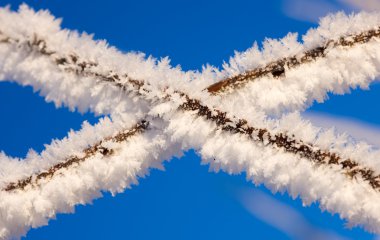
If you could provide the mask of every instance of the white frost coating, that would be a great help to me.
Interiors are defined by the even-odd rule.
[[[120,75],[127,74],[133,79],[142,80],[150,84],[151,93],[144,97],[151,100],[163,90],[170,92],[177,89],[186,92],[193,92],[195,97],[203,98],[205,101],[226,107],[230,105],[229,112],[239,115],[239,109],[244,113],[262,110],[268,114],[279,114],[291,110],[302,110],[316,100],[322,102],[328,92],[342,94],[356,87],[366,88],[379,74],[380,45],[376,40],[347,49],[330,49],[327,57],[286,71],[286,77],[280,80],[264,76],[238,91],[234,91],[231,95],[209,98],[207,94],[199,90],[218,80],[256,68],[283,57],[296,55],[305,51],[324,44],[328,40],[362,32],[380,26],[380,16],[376,13],[363,13],[347,16],[341,13],[323,18],[319,28],[310,30],[303,38],[303,43],[297,42],[297,34],[289,34],[281,40],[266,40],[261,51],[256,44],[245,52],[239,53],[226,64],[221,72],[212,67],[206,67],[201,75],[195,72],[182,72],[179,67],[171,68],[169,59],[165,58],[159,61],[151,57],[147,58],[141,53],[131,53],[123,54],[108,46],[105,41],[94,41],[90,35],[60,29],[60,20],[56,20],[46,11],[35,12],[23,4],[17,14],[5,8],[0,10],[0,29],[5,35],[25,41],[31,40],[36,36],[46,41],[49,51],[56,52],[50,57],[35,55],[17,45],[0,44],[0,78],[5,79],[12,79],[23,85],[31,85],[45,96],[48,101],[54,101],[58,106],[64,103],[72,109],[76,107],[81,111],[91,110],[98,114],[122,111],[145,113],[149,107],[145,101],[135,97],[129,97],[115,88],[105,84],[97,84],[98,79],[90,77],[78,77],[63,71],[52,62],[50,58],[65,56],[75,52],[82,60],[99,63],[94,69],[98,72],[107,74],[111,71]],[[186,84],[193,79],[199,79],[191,84]],[[360,60],[361,64],[351,64]]]
[[[289,136],[294,135],[295,137],[320,149],[324,149],[337,154],[343,158],[341,159],[351,159],[363,166],[369,167],[376,172],[376,175],[380,174],[380,150],[362,141],[357,141],[345,133],[339,135],[334,128],[326,129],[315,127],[308,121],[303,120],[298,113],[285,114],[282,118],[275,120],[271,120],[268,128],[274,133],[287,133]]]
[[[338,213],[340,217],[347,220],[350,226],[362,226],[369,231],[378,233],[380,224],[380,193],[374,190],[365,182],[361,179],[351,180],[341,173],[341,167],[335,165],[334,167],[322,166],[318,167],[309,160],[262,144],[257,144],[243,136],[222,133],[213,125],[201,118],[195,118],[190,113],[174,115],[167,131],[175,139],[183,139],[183,147],[193,147],[201,154],[204,164],[210,164],[211,168],[216,171],[223,170],[230,174],[237,174],[245,172],[248,180],[252,181],[256,184],[264,184],[274,192],[288,192],[294,198],[300,197],[306,206],[314,202],[319,202],[321,209],[334,213]]]
[[[77,57],[79,62],[98,63],[91,70],[107,76],[117,74],[121,77],[126,75],[135,80],[142,80],[149,84],[149,88],[154,96],[165,87],[169,86],[179,89],[190,90],[185,83],[191,79],[195,73],[191,72],[183,73],[179,67],[171,68],[169,58],[158,60],[152,57],[147,57],[141,53],[122,53],[110,46],[104,41],[94,41],[90,35],[60,28],[61,19],[56,19],[47,11],[41,11],[35,12],[25,5],[21,5],[18,12],[12,12],[7,8],[0,8],[0,28],[2,41],[9,37],[11,41],[17,39],[18,42],[6,43],[0,43],[0,80],[12,80],[22,85],[30,85],[49,101],[53,101],[57,106],[65,105],[74,110],[85,111],[90,110],[97,114],[105,114],[129,111],[133,113],[146,112],[148,107],[146,101],[133,95],[129,95],[108,84],[99,84],[99,78],[89,76],[85,77],[64,71],[64,66],[57,66],[55,60],[64,57],[69,59],[72,54]],[[44,43],[40,43],[40,48],[45,44],[47,52],[52,52],[50,56],[40,54],[26,47],[27,43],[42,39]]]
[[[0,239],[17,238],[23,235],[32,227],[46,225],[49,219],[54,218],[57,213],[69,213],[74,211],[74,205],[89,203],[94,199],[102,196],[101,191],[109,191],[113,194],[121,192],[137,183],[137,179],[148,174],[150,169],[154,168],[163,169],[162,160],[169,160],[172,156],[180,154],[180,148],[169,140],[161,131],[163,121],[153,121],[147,131],[142,134],[138,134],[120,143],[107,141],[101,144],[115,151],[112,155],[105,157],[98,153],[77,165],[61,169],[52,178],[42,179],[37,187],[27,187],[23,190],[5,191],[0,191]],[[49,162],[53,154],[62,159],[68,156],[62,151],[66,150],[80,156],[77,151],[73,151],[70,147],[78,149],[99,140],[100,135],[114,133],[119,130],[118,124],[112,124],[109,120],[105,120],[91,129],[87,126],[75,136],[72,132],[70,138],[51,145],[42,155]],[[25,175],[33,170],[34,165],[40,160],[36,159],[31,162],[25,162],[18,162],[19,165],[27,165],[24,169],[20,166],[21,170],[14,175],[19,175],[22,170]],[[11,165],[0,164],[2,172]],[[98,129],[103,133],[95,134]],[[91,137],[91,133],[98,136]],[[75,143],[81,147],[74,147]],[[84,143],[84,139],[89,141]],[[60,149],[51,149],[57,147]]]
[[[97,143],[107,137],[112,136],[121,131],[129,128],[139,120],[135,119],[130,119],[124,118],[123,120],[117,119],[112,120],[106,117],[107,118],[100,119],[98,123],[93,126],[86,122],[83,123],[80,131],[76,131],[71,130],[66,137],[61,140],[53,140],[49,145],[45,145],[45,149],[39,154],[32,150],[30,150],[25,158],[21,159],[17,158],[13,158],[6,156],[4,152],[0,152],[0,189],[4,187],[7,183],[16,181],[28,177],[32,174],[41,172],[71,156],[82,156],[84,149]]]
[[[294,139],[301,140],[305,143],[310,144],[314,147],[314,150],[323,150],[335,153],[343,159],[350,159],[358,163],[363,167],[367,167],[375,171],[375,175],[380,175],[380,150],[362,141],[357,141],[345,133],[341,134],[332,128],[326,129],[313,126],[310,122],[303,120],[298,112],[288,114],[284,114],[280,119],[269,119],[261,115],[253,116],[245,115],[244,119],[248,121],[248,125],[257,128],[268,130],[272,136],[279,134],[285,134],[289,137],[294,136]],[[201,122],[194,123],[194,117],[187,113],[177,112],[173,114],[168,114],[163,118],[170,122],[171,131],[180,132],[186,132],[186,134],[182,134],[181,142],[185,142],[183,147],[188,148],[200,145],[196,142],[198,137],[202,137],[206,138],[210,131],[222,131],[220,130],[210,130],[207,124],[204,131],[201,127],[193,128],[193,124],[205,125]],[[168,133],[177,141],[176,134]],[[228,145],[229,138],[227,138],[224,144]],[[244,156],[244,148],[241,148],[242,153]],[[195,141],[192,146],[192,138]],[[232,119],[231,115],[226,116]],[[260,145],[262,143],[254,143]]]
[[[286,111],[306,108],[313,100],[323,101],[327,92],[344,93],[355,86],[366,87],[379,73],[380,47],[376,40],[347,49],[330,49],[327,57],[287,71],[285,79],[262,78],[228,96],[214,97],[201,90],[216,79],[231,76],[265,64],[279,58],[300,53],[319,45],[330,39],[371,29],[380,25],[379,14],[361,14],[350,16],[339,14],[325,18],[318,29],[309,31],[302,44],[296,41],[296,35],[291,34],[279,41],[267,40],[262,51],[255,47],[234,57],[223,71],[219,72],[212,67],[205,68],[202,74],[191,72],[184,73],[178,68],[172,68],[167,57],[159,61],[134,53],[122,54],[115,49],[107,47],[106,42],[93,42],[92,37],[60,29],[59,22],[46,11],[34,12],[23,4],[17,14],[5,9],[0,9],[0,29],[3,34],[20,41],[12,44],[0,43],[0,77],[5,80],[12,79],[20,84],[32,86],[46,96],[46,100],[55,102],[58,106],[62,104],[81,111],[91,110],[97,114],[111,114],[123,118],[112,121],[106,118],[94,127],[85,124],[80,132],[70,134],[66,140],[52,142],[41,155],[31,152],[23,163],[0,154],[0,188],[8,183],[48,168],[68,156],[78,154],[86,147],[131,125],[137,118],[148,114],[153,128],[122,143],[104,142],[116,152],[105,160],[99,153],[74,168],[59,170],[63,174],[41,182],[40,187],[12,192],[0,191],[0,236],[4,238],[22,236],[29,228],[43,225],[58,212],[71,212],[75,204],[84,204],[101,195],[100,190],[119,192],[137,181],[137,177],[146,174],[149,167],[161,167],[161,161],[178,153],[180,149],[194,148],[200,152],[205,163],[210,163],[213,170],[221,169],[230,173],[247,172],[247,178],[258,184],[263,183],[275,191],[288,191],[294,197],[300,196],[306,204],[316,201],[320,202],[321,207],[346,219],[353,225],[362,225],[370,231],[380,232],[380,214],[379,193],[372,189],[369,184],[361,179],[351,180],[344,175],[340,165],[316,167],[311,161],[235,134],[223,133],[209,121],[175,109],[184,101],[175,90],[179,90],[201,100],[211,108],[216,107],[232,116],[246,119],[251,126],[268,129],[272,134],[284,133],[311,144],[315,147],[337,153],[344,158],[351,158],[364,167],[371,167],[376,174],[380,173],[379,153],[364,143],[356,143],[344,135],[337,135],[331,130],[323,131],[301,120],[298,114],[285,114],[279,119],[268,119],[267,114],[282,114]],[[81,60],[98,63],[91,69],[103,74],[116,73],[121,75],[127,74],[133,79],[146,81],[148,91],[138,96],[128,95],[110,84],[101,84],[96,77],[75,76],[55,64],[54,58],[70,55],[74,52]],[[33,41],[34,36],[45,40],[48,51],[55,51],[49,56],[38,54],[23,46],[22,42]]]
[[[340,47],[327,49],[327,56],[291,69],[286,69],[285,76],[278,79],[271,76],[264,76],[248,83],[245,87],[217,97],[216,102],[221,105],[233,105],[232,109],[242,109],[246,110],[253,105],[270,115],[279,115],[286,111],[303,110],[309,106],[315,101],[322,102],[326,99],[327,93],[344,94],[357,87],[365,89],[380,75],[380,47],[379,38],[375,38],[364,44],[358,44],[352,47]],[[380,27],[380,13],[360,13],[348,16],[343,13],[338,13],[321,19],[319,27],[308,31],[302,38],[302,43],[297,41],[297,34],[288,34],[285,38],[278,40],[266,39],[261,50],[256,44],[245,52],[237,53],[220,72],[214,68],[210,67],[205,70],[205,76],[201,77],[205,82],[205,88],[210,83],[248,71],[285,57],[296,56],[306,51],[325,44],[329,40],[337,40],[341,37],[359,33]]]

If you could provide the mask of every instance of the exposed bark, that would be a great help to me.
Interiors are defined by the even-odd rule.
[[[144,132],[149,126],[149,122],[143,120],[137,124],[130,129],[120,132],[114,136],[109,137],[104,139],[93,145],[83,150],[83,156],[71,156],[61,162],[54,165],[47,170],[35,174],[23,179],[16,182],[10,183],[2,190],[7,191],[11,191],[19,189],[22,190],[29,186],[33,186],[38,185],[40,181],[44,179],[51,178],[60,170],[79,165],[80,163],[85,161],[96,155],[106,158],[115,154],[115,150],[104,146],[103,143],[110,141],[120,143],[125,141],[131,137]]]
[[[380,176],[371,169],[360,165],[352,159],[345,159],[327,150],[323,150],[297,139],[284,133],[273,134],[267,129],[249,126],[247,120],[228,117],[228,113],[216,109],[212,109],[184,93],[177,92],[183,99],[183,103],[178,110],[195,112],[199,116],[215,123],[218,128],[228,133],[245,135],[252,140],[305,158],[318,165],[337,165],[341,166],[343,173],[350,178],[361,178],[369,183],[373,189],[380,191]],[[324,46],[315,48],[300,55],[281,59],[266,66],[221,81],[208,87],[208,91],[213,94],[218,94],[228,88],[235,88],[247,82],[271,73],[275,77],[282,77],[288,69],[325,57],[328,49],[336,47],[350,47],[361,43],[365,43],[376,37],[380,37],[380,28],[376,29],[347,37],[343,37],[336,41],[328,41]],[[64,71],[78,75],[96,77],[99,81],[110,83],[126,92],[131,92],[141,97],[150,92],[148,85],[145,81],[132,79],[126,74],[119,74],[114,72],[102,73],[95,71],[98,63],[81,60],[77,54],[71,54],[67,56],[59,56],[49,49],[45,41],[35,36],[24,44],[29,49],[52,59],[54,63]],[[67,168],[84,161],[98,153],[105,157],[115,154],[113,150],[103,147],[102,141],[84,150],[85,156],[81,157],[73,156],[43,172],[7,185],[3,190],[8,191],[23,189],[27,186],[38,184],[39,180],[54,176],[59,169]],[[150,123],[144,120],[131,129],[103,141],[112,141],[121,142],[136,134],[143,132]],[[15,43],[20,44],[20,40],[7,38],[0,30],[0,43],[7,44]],[[170,101],[171,96],[167,95],[159,101]]]
[[[180,106],[180,109],[184,111],[193,111],[199,116],[200,116],[215,123],[219,129],[225,132],[244,135],[255,142],[259,142],[267,146],[271,146],[289,153],[292,153],[308,160],[318,165],[337,165],[341,166],[343,173],[352,178],[361,178],[369,183],[372,188],[379,191],[380,189],[380,175],[376,173],[371,169],[365,166],[361,166],[355,161],[351,159],[344,159],[337,154],[326,150],[322,150],[313,145],[297,139],[294,135],[290,136],[285,133],[272,134],[268,129],[262,128],[256,128],[248,125],[247,121],[243,119],[233,118],[226,117],[228,113],[213,109],[201,104],[198,100],[188,98],[186,102]]]
[[[272,76],[276,78],[280,78],[285,76],[288,70],[299,66],[303,64],[312,62],[320,58],[326,57],[330,49],[341,47],[352,47],[356,45],[366,43],[375,38],[380,37],[380,26],[379,28],[357,34],[339,38],[338,40],[329,40],[323,45],[307,51],[298,55],[295,55],[290,57],[282,58],[276,61],[270,63],[265,66],[254,69],[218,82],[206,88],[207,91],[214,95],[218,93],[232,88],[233,89],[243,86],[249,82],[264,76]]]

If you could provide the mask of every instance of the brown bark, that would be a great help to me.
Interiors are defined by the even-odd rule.
[[[110,141],[116,142],[118,143],[123,142],[133,136],[144,132],[149,126],[149,123],[144,120],[134,126],[130,129],[120,132],[114,136],[109,137],[104,139],[93,145],[83,150],[84,156],[72,156],[68,158],[61,162],[54,165],[47,170],[30,176],[16,182],[9,183],[3,190],[6,191],[11,191],[19,189],[22,190],[29,186],[38,185],[39,181],[43,179],[52,178],[59,170],[66,169],[70,167],[78,165],[88,159],[98,154],[102,157],[107,157],[112,155],[115,153],[114,149],[103,146],[102,143]]]
[[[271,76],[276,78],[280,78],[284,77],[289,69],[295,68],[303,64],[312,62],[320,58],[326,57],[326,55],[330,49],[340,47],[352,47],[356,45],[366,43],[375,38],[380,37],[380,28],[364,32],[357,34],[339,38],[338,40],[329,40],[323,45],[294,56],[282,58],[276,61],[270,63],[265,66],[254,69],[220,81],[206,88],[207,91],[214,95],[218,93],[232,88],[233,89],[243,86],[249,82],[264,76]]]
[[[365,166],[361,166],[355,161],[351,159],[343,159],[335,153],[325,150],[321,150],[312,145],[296,139],[295,136],[289,136],[285,133],[272,134],[268,129],[251,127],[246,120],[233,117],[228,117],[228,113],[216,109],[212,109],[207,106],[202,104],[199,100],[193,99],[184,93],[176,92],[184,99],[184,103],[180,106],[178,110],[183,111],[190,111],[196,113],[197,115],[215,123],[218,128],[225,132],[244,135],[253,141],[268,145],[299,156],[305,158],[318,165],[337,165],[341,166],[344,174],[351,178],[355,178],[359,177],[368,182],[373,189],[380,190],[380,176],[371,169]],[[304,53],[300,56],[294,56],[281,59],[271,63],[264,67],[253,70],[221,81],[208,87],[207,90],[212,94],[218,94],[228,88],[235,88],[247,82],[265,75],[271,74],[275,77],[280,77],[284,75],[287,69],[293,68],[302,64],[307,63],[326,56],[326,51],[333,47],[351,47],[357,44],[368,42],[375,37],[380,36],[380,28],[365,32],[359,34],[341,38],[335,41],[328,41],[324,46],[315,48]],[[49,50],[45,41],[34,37],[32,41],[25,42],[28,48],[48,57],[65,71],[82,76],[89,76],[97,78],[101,81],[110,83],[126,92],[132,92],[142,97],[151,90],[145,87],[149,84],[141,80],[130,79],[127,74],[118,74],[111,71],[107,74],[94,71],[97,63],[85,61],[81,60],[79,56],[72,54],[68,56],[55,56],[54,52]],[[84,161],[97,153],[106,157],[113,154],[113,150],[102,147],[100,142],[84,150],[85,156],[81,157],[72,156],[61,163],[55,165],[46,171],[40,173],[7,185],[3,190],[6,191],[12,191],[18,189],[23,189],[29,185],[37,184],[38,180],[53,176],[58,170],[69,167]],[[149,122],[143,121],[127,132],[133,131],[133,134],[120,133],[113,137],[104,140],[121,142],[136,134],[145,131]],[[0,43],[8,44],[14,42],[19,43],[19,40],[11,39],[3,35],[0,30],[0,36],[7,41],[0,41]],[[168,95],[163,100],[168,102],[172,96]]]

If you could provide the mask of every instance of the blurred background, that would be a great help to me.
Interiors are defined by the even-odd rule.
[[[193,151],[188,151],[182,157],[167,163],[165,171],[153,170],[147,178],[141,180],[139,185],[114,197],[107,193],[91,205],[77,207],[74,215],[58,215],[57,220],[51,220],[48,226],[30,231],[25,239],[378,239],[375,235],[370,234],[359,228],[348,229],[339,216],[320,211],[318,204],[303,206],[300,199],[292,199],[286,194],[273,194],[264,187],[247,182],[244,174],[231,176],[224,173],[208,172],[208,166],[200,165],[200,157]],[[280,38],[291,32],[305,33],[309,28],[317,26],[319,18],[331,12],[344,11],[348,13],[364,10],[369,11],[380,10],[380,0],[276,0],[270,1],[228,0],[176,0],[102,1],[94,0],[36,1],[1,0],[0,6],[8,5],[15,10],[23,1],[35,9],[48,9],[54,15],[63,19],[63,27],[93,33],[96,39],[105,39],[112,45],[123,51],[140,51],[158,58],[170,56],[173,65],[179,65],[185,70],[201,70],[203,65],[208,63],[219,67],[233,55],[235,50],[242,51],[250,47],[256,40],[259,44],[266,38]],[[96,122],[98,118],[90,113],[82,114],[64,109],[55,109],[53,104],[47,103],[28,87],[24,88],[11,83],[0,82],[0,109],[2,113],[0,119],[0,149],[12,156],[23,158],[30,148],[40,151],[54,138],[63,138],[70,129],[79,130],[83,121]],[[379,104],[380,84],[372,84],[370,91],[356,90],[344,96],[331,95],[327,103],[314,105],[303,115],[317,125],[328,127],[335,126],[338,132],[348,131],[356,138],[380,146],[380,109]]]

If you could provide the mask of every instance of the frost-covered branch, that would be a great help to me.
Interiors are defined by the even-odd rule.
[[[379,41],[380,15],[376,13],[363,13],[348,15],[338,13],[321,19],[320,26],[310,30],[302,37],[303,41],[299,43],[297,34],[289,34],[282,39],[276,40],[266,39],[261,50],[256,44],[245,52],[237,53],[225,66],[221,72],[209,66],[202,78],[210,84],[211,79],[218,79],[222,81],[208,87],[212,92],[225,89],[225,93],[218,97],[218,104],[225,106],[231,105],[227,111],[229,112],[235,108],[247,111],[251,105],[269,115],[278,116],[288,111],[303,110],[311,105],[315,101],[322,102],[327,98],[327,93],[342,94],[347,93],[351,89],[359,87],[366,89],[370,83],[380,76],[380,46]],[[231,90],[237,87],[236,91]]]
[[[174,139],[182,139],[184,146],[192,146],[202,155],[203,163],[208,164],[216,171],[222,170],[230,174],[239,174],[245,172],[247,179],[257,184],[263,184],[274,192],[287,192],[294,198],[300,197],[306,206],[317,201],[321,209],[334,213],[338,213],[340,217],[347,220],[350,226],[362,226],[369,231],[378,233],[380,215],[378,210],[380,209],[379,196],[379,191],[374,189],[359,173],[352,179],[348,174],[351,168],[344,168],[344,158],[334,162],[322,161],[321,163],[302,155],[302,151],[296,154],[287,151],[287,147],[271,143],[264,137],[263,142],[250,138],[250,136],[223,131],[204,117],[197,117],[198,111],[178,114],[172,118],[168,131]],[[296,126],[288,134],[298,136],[303,134],[303,140],[308,142],[307,146],[312,143],[331,148],[333,152],[339,152],[344,156],[354,156],[356,161],[360,162],[360,166],[368,166],[375,171],[374,177],[379,175],[379,152],[369,151],[368,146],[350,144],[344,136],[334,138],[332,132],[321,132],[307,123],[299,124],[300,119],[293,115],[283,119],[277,130],[288,128],[296,122]],[[320,150],[314,144],[313,149]],[[354,167],[358,170],[363,169]]]
[[[246,82],[253,81],[264,76],[271,76],[275,78],[283,78],[288,70],[301,66],[299,65],[310,63],[319,59],[327,56],[329,52],[334,48],[341,48],[339,47],[351,48],[359,44],[364,44],[370,42],[370,41],[380,37],[380,27],[366,31],[353,35],[343,36],[336,40],[329,40],[322,45],[293,56],[280,59],[274,62],[272,62],[263,67],[260,67],[253,70],[250,70],[218,82],[206,88],[212,94],[219,92],[227,91],[228,93],[229,88],[238,88],[248,83]]]
[[[50,145],[39,156],[32,152],[25,160],[17,161],[4,156],[0,157],[1,166],[0,217],[0,239],[5,239],[22,236],[32,227],[46,225],[49,219],[54,218],[57,213],[64,213],[73,212],[75,205],[90,203],[93,199],[101,196],[103,191],[109,191],[113,194],[121,192],[137,183],[138,178],[145,176],[153,168],[162,169],[162,162],[180,153],[181,149],[162,132],[165,124],[158,119],[151,119],[149,123],[142,121],[136,124],[128,124],[104,119],[94,126],[85,125],[81,131],[70,134],[68,138],[54,142]]]
[[[143,133],[148,127],[149,123],[144,120],[127,130],[118,132],[115,136],[107,137],[89,147],[85,148],[81,154],[82,156],[71,156],[64,160],[52,166],[48,169],[30,176],[22,180],[18,180],[17,182],[9,183],[4,187],[3,191],[25,190],[25,188],[34,186],[39,185],[39,182],[53,177],[56,173],[62,170],[78,165],[96,155],[98,155],[103,158],[108,157],[114,154],[115,150],[111,147],[107,146],[107,143],[111,142],[116,143],[120,143],[126,141],[133,136]]]
[[[144,90],[154,91],[168,85],[180,87],[192,77],[192,72],[184,73],[178,68],[172,68],[166,58],[159,61],[151,57],[147,58],[141,53],[128,53],[124,54],[113,48],[108,46],[105,41],[94,41],[91,35],[81,34],[60,28],[60,20],[53,17],[46,11],[35,12],[22,4],[18,12],[13,12],[6,8],[0,9],[0,79],[7,80],[12,80],[22,85],[30,85],[49,101],[53,101],[57,106],[66,105],[72,110],[77,109],[82,112],[90,110],[98,115],[128,111],[132,114],[139,114],[141,118],[150,107],[146,99],[137,96],[142,89],[138,79],[144,79]],[[119,81],[124,85],[124,93],[109,84],[99,84],[117,76]]]
[[[232,173],[246,172],[248,177],[258,183],[263,183],[275,191],[289,191],[294,198],[299,195],[307,204],[318,200],[322,208],[338,213],[353,225],[363,225],[371,231],[379,231],[380,221],[379,208],[380,172],[379,153],[363,143],[356,144],[345,136],[337,136],[331,131],[322,131],[301,120],[297,114],[285,114],[277,119],[269,119],[266,114],[302,109],[314,100],[322,100],[327,92],[343,93],[352,87],[365,86],[379,74],[380,45],[378,41],[380,18],[377,14],[364,14],[347,17],[340,14],[327,18],[320,28],[307,33],[303,46],[296,41],[294,35],[279,41],[267,41],[271,45],[260,52],[256,47],[236,56],[222,72],[206,69],[203,73],[187,72],[169,66],[166,60],[160,62],[136,53],[123,54],[87,36],[60,29],[59,22],[46,12],[34,12],[23,5],[19,13],[13,13],[3,8],[0,13],[0,73],[2,79],[12,79],[24,85],[31,85],[42,92],[48,100],[84,111],[89,109],[97,114],[111,114],[125,116],[120,123],[135,118],[147,117],[144,124],[129,128],[114,128],[113,134],[104,135],[88,144],[87,135],[82,138],[87,143],[75,148],[75,154],[61,154],[47,165],[26,163],[25,171],[20,167],[19,173],[6,177],[8,166],[24,165],[8,159],[2,167],[2,194],[6,203],[1,211],[7,216],[21,216],[10,220],[0,219],[0,224],[3,228],[3,236],[22,234],[26,228],[43,224],[58,211],[66,212],[66,208],[55,206],[87,202],[97,195],[91,193],[105,189],[113,191],[113,185],[107,185],[111,179],[118,182],[123,170],[129,180],[131,174],[133,180],[181,149],[195,148],[212,167]],[[24,215],[8,199],[8,195],[27,204],[35,201],[30,196],[38,198],[37,192],[55,194],[53,185],[62,182],[66,184],[68,196],[62,198],[44,199],[39,209],[29,209],[40,213]],[[254,79],[238,90],[228,89],[233,94],[216,96],[202,90],[208,82],[214,82],[221,76],[228,78],[219,84],[206,87],[211,93],[219,93],[215,86],[225,89],[229,84]],[[84,166],[88,167],[89,182],[78,184],[70,179]],[[346,70],[347,66],[359,57],[363,66]],[[150,131],[135,130],[137,126],[147,126],[148,122],[156,127]],[[130,154],[136,158],[137,165],[129,165]],[[336,25],[341,25],[343,20],[347,20],[340,31],[335,31]],[[20,224],[26,225],[19,233],[14,227]],[[118,164],[125,166],[114,175]],[[118,190],[122,191],[126,186],[124,181]],[[231,73],[242,77],[228,77]],[[127,136],[120,142],[118,136]],[[263,101],[271,97],[273,101]],[[72,194],[76,196],[74,200],[70,198]]]
[[[290,136],[285,133],[274,133],[267,129],[249,126],[246,120],[242,119],[232,119],[227,117],[227,113],[216,110],[203,105],[198,100],[190,99],[179,108],[186,111],[194,111],[197,115],[202,117],[215,123],[218,129],[234,134],[246,135],[250,139],[266,146],[270,146],[281,149],[285,152],[299,155],[301,157],[309,160],[319,165],[337,165],[341,168],[343,173],[352,178],[360,178],[369,183],[373,189],[380,191],[380,169],[376,172],[368,167],[360,166],[359,163],[352,159],[344,159],[336,153],[329,152],[328,150],[322,150],[318,147],[312,145],[297,139],[294,135]]]

